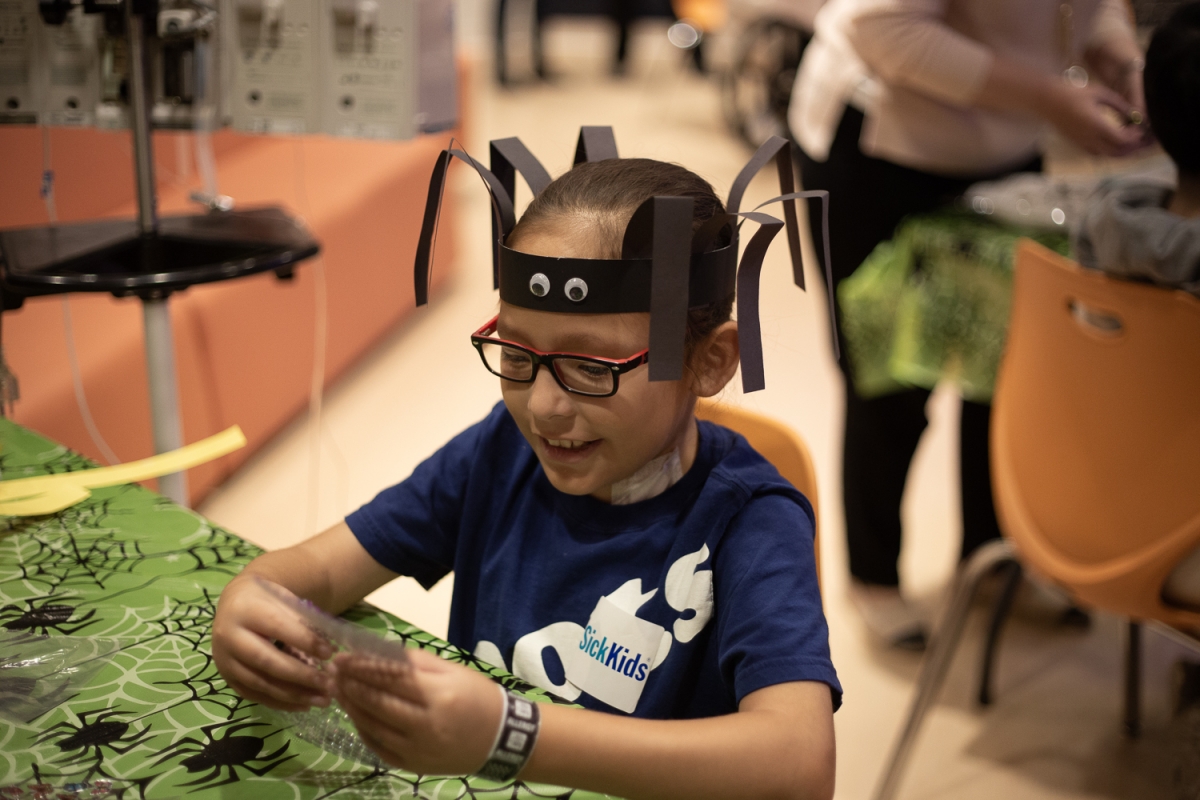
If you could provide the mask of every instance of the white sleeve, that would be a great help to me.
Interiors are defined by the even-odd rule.
[[[948,0],[867,0],[853,17],[846,32],[856,51],[869,68],[886,83],[903,86],[949,104],[967,106],[972,104],[984,85],[991,70],[994,57],[989,48],[949,27],[944,20]]]

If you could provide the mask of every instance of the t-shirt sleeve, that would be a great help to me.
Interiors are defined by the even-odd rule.
[[[816,681],[829,685],[835,711],[841,704],[842,690],[830,657],[828,634],[817,578],[814,548],[814,528],[811,509],[796,496],[781,492],[754,497],[732,521],[716,556],[714,583],[719,665],[726,684],[732,686],[737,702],[758,689],[791,681]]]
[[[479,450],[489,438],[497,424],[495,410],[489,417],[461,433],[417,467],[407,479],[382,491],[372,500],[346,518],[347,524],[367,552],[383,566],[399,574],[411,576],[428,590],[453,569],[465,499],[473,465]]]

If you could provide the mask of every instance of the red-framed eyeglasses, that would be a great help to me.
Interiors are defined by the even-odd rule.
[[[555,352],[547,353],[513,342],[494,337],[497,325],[498,315],[471,335],[471,341],[489,372],[504,379],[521,383],[532,383],[536,378],[539,366],[546,365],[559,385],[567,392],[594,397],[609,397],[617,392],[620,375],[648,362],[648,348],[626,359],[611,359],[575,353]]]

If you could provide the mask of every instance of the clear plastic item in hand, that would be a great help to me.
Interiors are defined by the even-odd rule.
[[[403,643],[384,639],[362,627],[329,615],[309,601],[297,598],[272,582],[256,579],[265,590],[297,614],[307,626],[331,645],[334,649],[368,656],[408,667],[409,660]],[[268,715],[273,715],[288,724],[298,737],[331,753],[376,768],[386,768],[385,764],[362,742],[350,718],[335,701],[325,708],[313,707],[303,712],[292,712],[263,709]],[[276,642],[276,648],[317,669],[324,669],[324,664],[314,657],[283,642]]]
[[[336,649],[407,665],[409,661],[404,643],[385,639],[365,628],[330,615],[309,601],[298,598],[272,582],[257,578],[257,582],[269,593],[296,613],[307,626]]]
[[[303,712],[273,710],[260,707],[261,712],[277,717],[301,739],[337,756],[374,768],[385,769],[387,765],[363,743],[350,718],[335,702],[324,708],[315,706]]]

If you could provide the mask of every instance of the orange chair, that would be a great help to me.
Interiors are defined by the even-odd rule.
[[[1130,618],[1126,658],[1126,733],[1137,736],[1140,622],[1153,622],[1174,638],[1198,644],[1179,630],[1200,630],[1200,613],[1164,603],[1163,586],[1177,564],[1200,544],[1200,416],[1195,409],[1200,392],[1200,300],[1188,294],[1111,278],[1086,269],[1032,242],[1022,240],[1017,248],[1012,310],[1006,348],[993,405],[991,437],[992,479],[998,516],[1007,539],[981,548],[960,574],[955,595],[926,657],[910,716],[876,796],[880,800],[892,797],[923,717],[936,696],[955,649],[979,580],[998,564],[1012,560],[1065,589],[1081,603]]]
[[[771,463],[795,488],[807,497],[813,508],[814,518],[818,518],[818,497],[816,473],[806,443],[796,432],[781,422],[753,412],[708,400],[702,400],[697,404],[696,413],[697,418],[719,424],[742,435],[752,447]],[[814,547],[819,580],[820,561],[818,540],[814,522]]]

